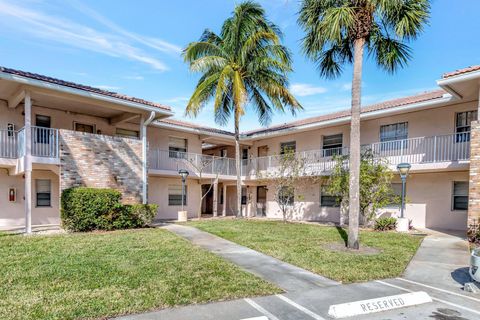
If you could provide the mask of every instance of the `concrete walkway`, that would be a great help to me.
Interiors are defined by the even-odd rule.
[[[431,233],[424,241],[409,265],[403,277],[399,278],[336,286],[335,282],[236,244],[190,227],[169,224],[165,228],[191,241],[195,244],[222,256],[246,270],[276,284],[288,292],[284,294],[180,307],[121,317],[125,320],[212,320],[216,319],[257,320],[324,320],[329,319],[328,310],[330,305],[383,297],[410,292],[426,291],[434,302],[415,306],[349,318],[357,320],[370,319],[378,320],[382,319],[399,320],[409,319],[440,320],[469,320],[480,319],[480,295],[475,295],[461,290],[464,281],[469,281],[467,269],[469,258],[466,242],[460,237],[445,233]]]
[[[423,240],[422,244],[405,271],[403,278],[408,280],[420,282],[424,284],[458,292],[467,293],[462,291],[464,283],[471,281],[468,271],[470,256],[468,243],[463,232],[425,230],[429,235]]]
[[[214,253],[235,264],[243,269],[264,279],[274,284],[288,292],[309,290],[321,287],[325,287],[339,284],[339,283],[290,264],[281,261],[277,259],[256,251],[192,227],[175,224],[167,224],[164,228],[182,237],[187,239],[196,245]]]

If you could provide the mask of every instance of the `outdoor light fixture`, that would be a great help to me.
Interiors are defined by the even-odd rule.
[[[397,165],[397,169],[400,175],[402,182],[401,204],[401,218],[404,218],[405,195],[406,178],[407,178],[411,165],[408,163],[401,163]]]
[[[187,178],[189,174],[190,173],[186,170],[184,169],[180,169],[179,168],[178,173],[181,177],[182,181],[182,193],[181,204],[182,212],[184,211],[184,207],[185,191],[185,183]]]

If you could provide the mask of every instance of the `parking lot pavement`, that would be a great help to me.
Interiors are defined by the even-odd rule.
[[[124,320],[155,320],[159,319],[180,320],[202,320],[225,319],[240,320],[260,317],[271,320],[289,320],[314,319],[318,320],[329,319],[328,310],[331,305],[401,294],[408,292],[425,291],[432,297],[433,302],[414,306],[360,316],[351,317],[345,319],[405,319],[470,320],[480,319],[480,299],[458,293],[441,291],[424,287],[419,284],[410,283],[397,279],[389,279],[364,283],[319,288],[302,292],[293,292],[280,295],[253,298],[199,305],[195,305],[123,317]]]

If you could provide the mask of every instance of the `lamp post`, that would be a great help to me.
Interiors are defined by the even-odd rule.
[[[400,217],[397,222],[397,231],[404,232],[408,232],[409,228],[409,224],[408,220],[404,216],[405,199],[406,187],[406,180],[410,170],[411,166],[409,163],[401,163],[397,165],[397,169],[401,178],[402,182],[401,205],[401,212]]]
[[[181,177],[182,181],[182,191],[181,206],[182,210],[180,211],[184,212],[184,208],[185,190],[185,186],[186,180],[189,174],[189,172],[188,171],[184,169],[180,169],[179,171],[178,169],[178,173]]]

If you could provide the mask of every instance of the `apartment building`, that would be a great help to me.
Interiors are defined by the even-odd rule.
[[[158,203],[158,219],[175,219],[183,201],[191,218],[200,212],[217,216],[235,215],[236,209],[236,171],[233,133],[173,119],[170,108],[160,104],[18,70],[0,67],[0,228],[29,228],[33,225],[55,225],[60,223],[60,197],[62,190],[73,186],[106,187],[121,190],[124,202],[134,203],[143,202]],[[480,166],[480,127],[478,123],[480,65],[444,74],[437,83],[440,89],[364,107],[361,116],[361,146],[387,160],[393,171],[399,162],[409,162],[412,166],[407,182],[406,215],[415,227],[422,228],[465,230],[468,224],[480,216],[480,178],[477,174]],[[246,216],[261,216],[279,219],[282,215],[274,200],[273,188],[269,182],[259,178],[261,172],[274,170],[283,150],[292,149],[305,160],[310,175],[326,177],[323,181],[304,188],[291,197],[292,219],[332,222],[339,222],[340,209],[333,195],[326,193],[325,182],[334,164],[333,155],[348,154],[350,116],[347,110],[243,133],[241,137],[242,214]],[[181,195],[181,182],[177,172],[181,167],[190,171],[185,199]],[[393,205],[381,210],[383,215],[398,215],[398,206]],[[400,190],[399,178],[394,178],[393,189]]]

